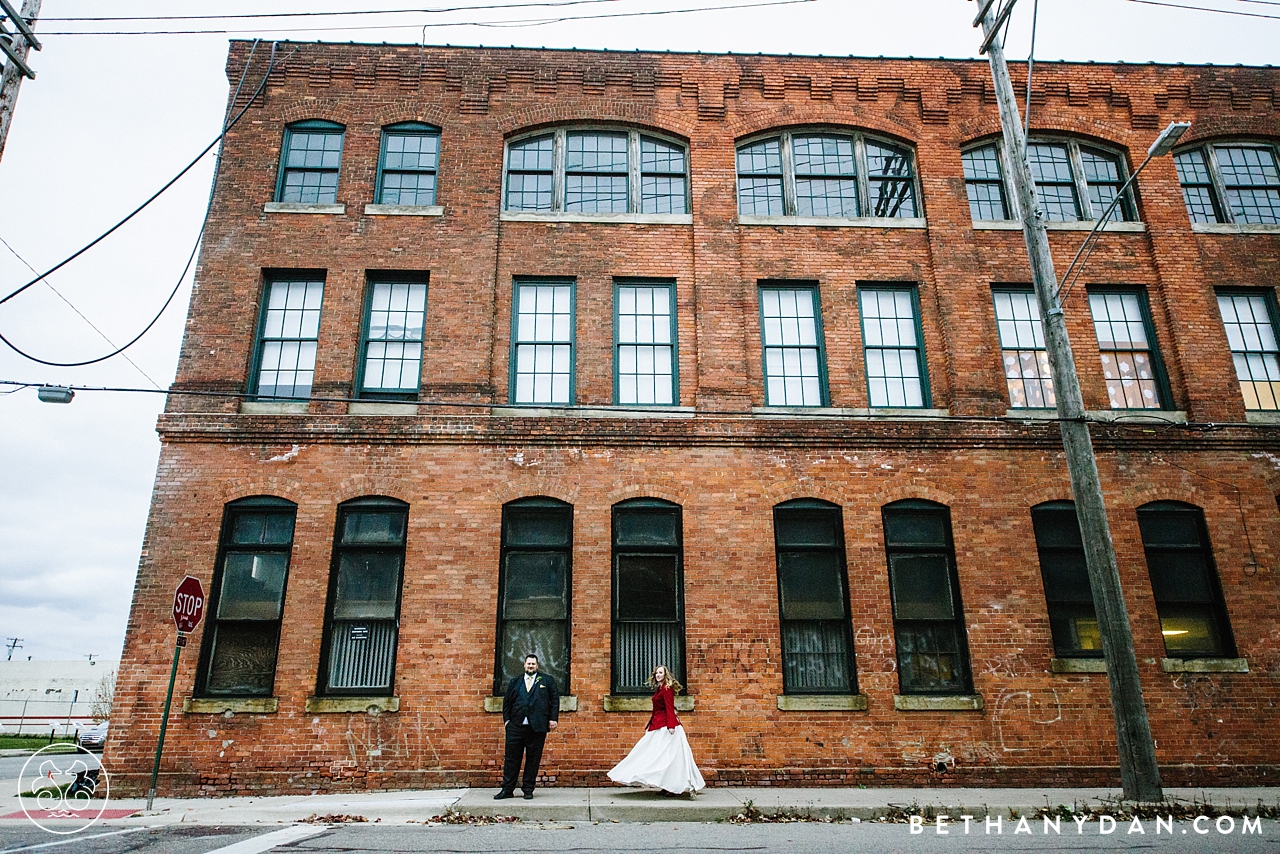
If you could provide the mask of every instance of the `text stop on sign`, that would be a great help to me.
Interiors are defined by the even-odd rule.
[[[179,585],[175,593],[173,608],[173,618],[179,633],[191,633],[202,619],[205,603],[205,595],[200,581],[188,575]]]

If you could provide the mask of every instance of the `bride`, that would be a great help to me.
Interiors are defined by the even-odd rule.
[[[665,665],[655,666],[647,683],[656,689],[652,699],[653,711],[645,734],[624,759],[608,772],[609,778],[618,784],[658,788],[673,794],[693,794],[705,787],[705,782],[696,765],[684,731],[675,713],[675,695],[683,686],[675,680]]]

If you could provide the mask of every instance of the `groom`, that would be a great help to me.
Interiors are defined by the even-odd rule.
[[[514,798],[514,790],[522,759],[524,759],[524,771],[521,787],[524,799],[531,799],[547,733],[557,726],[559,710],[559,695],[554,679],[538,672],[538,657],[531,653],[524,657],[524,675],[513,677],[507,688],[503,705],[503,716],[505,727],[505,751],[501,789],[494,799]]]

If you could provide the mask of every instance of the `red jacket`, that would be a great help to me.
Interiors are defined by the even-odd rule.
[[[647,727],[647,731],[665,728],[673,728],[679,725],[679,721],[676,715],[674,701],[674,691],[668,686],[664,685],[658,689],[652,698],[653,711]]]

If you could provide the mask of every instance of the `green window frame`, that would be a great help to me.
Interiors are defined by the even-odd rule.
[[[1240,140],[1210,143],[1176,153],[1174,158],[1189,216],[1193,223],[1280,224],[1280,147],[1271,142]]]
[[[216,563],[208,601],[208,617],[204,630],[195,688],[197,697],[268,697],[273,695],[281,625],[294,535],[296,505],[291,501],[270,496],[254,496],[233,501],[225,505]]]
[[[1136,512],[1166,652],[1170,658],[1235,658],[1237,653],[1202,508],[1181,502],[1159,501],[1139,506]]]
[[[523,671],[523,659],[526,654],[538,655],[540,669],[554,678],[563,696],[570,694],[573,506],[553,498],[538,496],[512,501],[503,506],[501,535],[494,679],[494,696],[503,696],[507,680]]]
[[[612,692],[616,694],[648,694],[653,690],[646,683],[653,666],[666,665],[678,681],[685,683],[685,636],[683,578],[682,510],[679,505],[661,499],[639,498],[620,502],[612,507]]]
[[[416,400],[419,394],[428,294],[428,273],[369,273],[366,292],[357,378],[358,397],[367,399]]]
[[[1101,636],[1093,599],[1083,543],[1073,501],[1050,501],[1031,507],[1031,513],[1055,655],[1060,658],[1101,658],[1103,654]]]
[[[1046,220],[1052,222],[1092,221],[1100,218],[1129,177],[1126,157],[1120,152],[1068,138],[1032,136],[1027,142],[1027,154],[1040,208]],[[1016,218],[1015,204],[1005,182],[1007,170],[1003,168],[1003,146],[993,141],[967,148],[962,154],[971,217],[975,222],[992,221],[990,214],[1000,212],[1002,221]],[[1109,221],[1137,221],[1138,214],[1131,186],[1109,217]]]
[[[897,653],[900,694],[907,695],[963,695],[972,693],[972,678],[964,617],[956,564],[949,507],[928,500],[908,499],[883,506],[882,513]]]
[[[767,406],[821,407],[829,404],[820,294],[817,283],[770,281],[760,283],[758,290],[762,351],[762,366]]]
[[[533,405],[574,405],[576,390],[576,282],[571,279],[515,279],[513,283],[511,356],[509,378],[509,399],[512,404]]]
[[[917,286],[907,284],[871,283],[857,287],[864,353],[864,361],[870,406],[874,408],[927,408],[932,405]]]
[[[1003,369],[1009,394],[1010,408],[1050,409],[1056,407],[1056,398],[1047,348],[1037,300],[1034,291],[1028,287],[993,287],[993,302]]]
[[[675,282],[670,281],[615,279],[614,287],[614,405],[679,405],[678,341]]]
[[[1111,409],[1144,409],[1161,410],[1170,408],[1171,395],[1158,347],[1145,290],[1138,288],[1110,287],[1088,287],[1088,299]]]
[[[312,392],[326,276],[324,271],[269,272],[265,277],[248,388],[248,395],[261,400],[310,398]]]
[[[386,126],[382,130],[375,201],[379,204],[423,207],[436,205],[440,144],[440,128],[414,121]]]
[[[275,200],[284,203],[307,204],[336,204],[345,132],[344,125],[324,120],[308,120],[291,124],[285,127]]]
[[[409,504],[396,499],[371,495],[342,503],[338,508],[328,592],[317,693],[326,696],[393,696],[407,535]]]
[[[784,694],[858,694],[854,641],[852,634],[842,511],[838,505],[814,499],[798,499],[774,506],[775,551],[777,568]]]
[[[1280,342],[1276,336],[1280,325],[1280,313],[1273,288],[1217,289],[1216,296],[1246,410],[1271,411],[1280,410]]]

